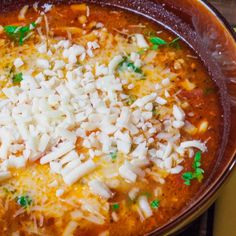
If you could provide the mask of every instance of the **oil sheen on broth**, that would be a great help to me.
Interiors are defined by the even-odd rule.
[[[140,17],[120,10],[82,4],[67,6],[52,6],[48,4],[41,6],[34,4],[33,8],[26,6],[19,11],[1,14],[0,65],[1,105],[0,116],[0,220],[1,226],[0,235],[76,235],[142,235],[164,225],[186,208],[208,177],[213,166],[219,141],[220,109],[217,89],[198,58],[180,39],[159,26]]]

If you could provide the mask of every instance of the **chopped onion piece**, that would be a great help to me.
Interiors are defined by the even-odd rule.
[[[143,48],[148,48],[149,46],[144,37],[142,34],[135,34],[135,36],[137,43],[138,47]]]
[[[88,183],[88,184],[90,188],[90,189],[93,193],[98,195],[106,199],[108,199],[112,197],[112,192],[110,190],[105,184],[98,180],[93,180]]]
[[[140,196],[138,200],[138,203],[139,207],[143,213],[146,219],[147,218],[148,218],[152,216],[153,214],[151,208],[149,204],[146,196]]]

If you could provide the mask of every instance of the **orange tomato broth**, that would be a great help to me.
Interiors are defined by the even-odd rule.
[[[103,225],[99,226],[91,223],[81,223],[74,233],[74,235],[96,235],[107,230],[109,231],[109,235],[142,235],[164,225],[186,208],[193,201],[194,197],[209,176],[215,163],[216,153],[220,138],[221,112],[219,102],[217,89],[200,60],[190,48],[180,41],[180,49],[161,48],[160,52],[157,56],[156,61],[174,70],[174,62],[178,59],[184,59],[185,62],[181,68],[177,70],[179,81],[171,93],[172,95],[182,89],[178,96],[183,100],[190,104],[185,110],[186,114],[194,112],[195,116],[187,116],[189,122],[198,127],[201,121],[207,120],[209,124],[207,131],[203,133],[196,132],[192,137],[184,131],[182,131],[182,136],[193,138],[197,140],[208,140],[207,145],[208,151],[202,155],[202,167],[205,171],[203,181],[200,183],[194,179],[189,187],[183,183],[182,173],[168,176],[164,185],[160,185],[162,189],[159,208],[155,211],[153,216],[141,222],[138,213],[134,211],[126,211],[122,215],[122,208],[131,208],[134,203],[128,199],[127,192],[117,191],[114,197],[109,202],[120,203],[120,208],[116,211],[120,219],[116,222],[109,220]],[[159,37],[168,41],[174,40],[175,36],[162,27],[143,18],[127,12],[115,9],[102,8],[98,6],[90,5],[90,15],[87,19],[85,29],[92,31],[96,21],[102,23],[114,35],[125,29],[127,34],[137,33],[141,33],[147,36],[157,32]],[[19,235],[37,235],[28,233],[23,229],[31,224],[39,224],[39,220],[33,218],[30,209],[18,216],[14,217],[15,212],[21,207],[11,198],[7,195],[0,200],[0,235],[11,235],[12,232],[19,232]],[[47,17],[50,28],[50,37],[59,36],[68,37],[66,32],[60,29],[61,26],[77,27],[83,29],[78,17],[86,15],[86,9],[77,9],[72,10],[69,6],[60,5],[53,7],[51,11],[47,13]],[[69,221],[69,212],[61,219],[57,219],[44,217],[43,225],[38,226],[42,235],[60,235],[63,231]],[[0,25],[6,25],[27,24],[34,21],[39,16],[31,7],[26,14],[26,19],[23,21],[18,21],[18,11],[6,13],[0,15]],[[34,168],[42,174],[42,178],[49,173],[49,166],[41,166],[36,163],[26,167],[32,170],[28,173],[24,170],[16,170],[16,179],[18,175],[32,174]],[[150,201],[155,199],[153,195],[153,191],[158,185],[154,180],[148,179],[148,184],[139,184],[142,193],[147,193]],[[186,78],[197,86],[191,91],[183,89],[181,84]],[[184,161],[184,172],[192,170],[193,159],[189,158]],[[71,33],[72,40],[79,36],[81,30],[75,33]],[[86,151],[81,145],[80,139],[78,142],[78,151]],[[79,195],[74,185],[71,189],[71,194]],[[7,180],[0,188],[3,189],[11,180]],[[37,182],[32,175],[32,184]],[[7,37],[2,33],[1,37],[5,39]],[[37,40],[33,37],[27,41]],[[145,27],[139,27],[138,24],[142,24]]]

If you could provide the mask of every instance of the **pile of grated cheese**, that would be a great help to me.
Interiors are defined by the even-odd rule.
[[[52,172],[60,175],[66,185],[73,185],[81,179],[87,177],[86,183],[89,190],[95,195],[108,199],[113,197],[116,184],[109,184],[107,180],[112,177],[118,177],[131,184],[143,179],[148,175],[153,175],[157,181],[163,184],[164,180],[158,170],[162,170],[169,174],[179,174],[183,169],[184,156],[193,157],[193,148],[197,148],[203,152],[207,150],[205,143],[198,140],[184,140],[179,131],[186,125],[185,113],[178,98],[170,95],[169,91],[174,85],[176,75],[167,68],[150,68],[148,64],[150,59],[155,57],[151,51],[144,62],[137,51],[148,47],[148,43],[142,34],[136,34],[132,39],[132,43],[126,53],[119,49],[119,45],[107,56],[102,48],[110,42],[100,42],[102,32],[106,32],[105,27],[96,34],[97,40],[79,44],[66,40],[52,40],[48,46],[45,40],[33,46],[34,59],[26,60],[23,56],[14,59],[13,63],[16,70],[23,73],[23,79],[19,84],[5,87],[2,91],[4,95],[0,100],[0,160],[0,181],[6,180],[14,176],[15,168],[26,168],[30,163],[39,161],[40,165],[49,165]],[[142,67],[144,72],[158,74],[160,80],[152,81],[145,81],[147,89],[140,87],[138,91],[137,98],[132,104],[127,101],[131,98],[127,91],[133,91],[136,86],[133,73],[119,71],[119,67],[125,57],[128,52],[129,60],[137,67]],[[103,166],[103,170],[110,164],[112,155],[118,155],[118,167],[105,171],[98,177],[92,174]],[[139,198],[139,206],[144,218],[150,217],[152,213],[146,198]],[[77,148],[77,140],[82,140],[81,146],[86,148],[87,152],[80,152]],[[63,190],[58,186],[57,195],[59,198],[63,194]],[[155,116],[155,112],[159,112],[159,120]],[[130,192],[131,197],[135,192]],[[147,168],[151,165],[153,169]]]

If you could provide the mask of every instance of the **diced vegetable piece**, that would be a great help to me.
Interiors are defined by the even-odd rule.
[[[138,202],[139,206],[145,217],[146,218],[148,218],[153,215],[153,213],[150,206],[149,205],[148,201],[146,196],[140,196],[138,200]]]
[[[198,132],[201,133],[207,132],[206,131],[208,127],[208,121],[202,121],[199,126],[198,128]]]
[[[93,193],[102,197],[106,199],[108,199],[112,196],[112,192],[110,190],[106,185],[106,184],[98,180],[93,180],[88,183],[88,184],[90,188],[90,189]]]

